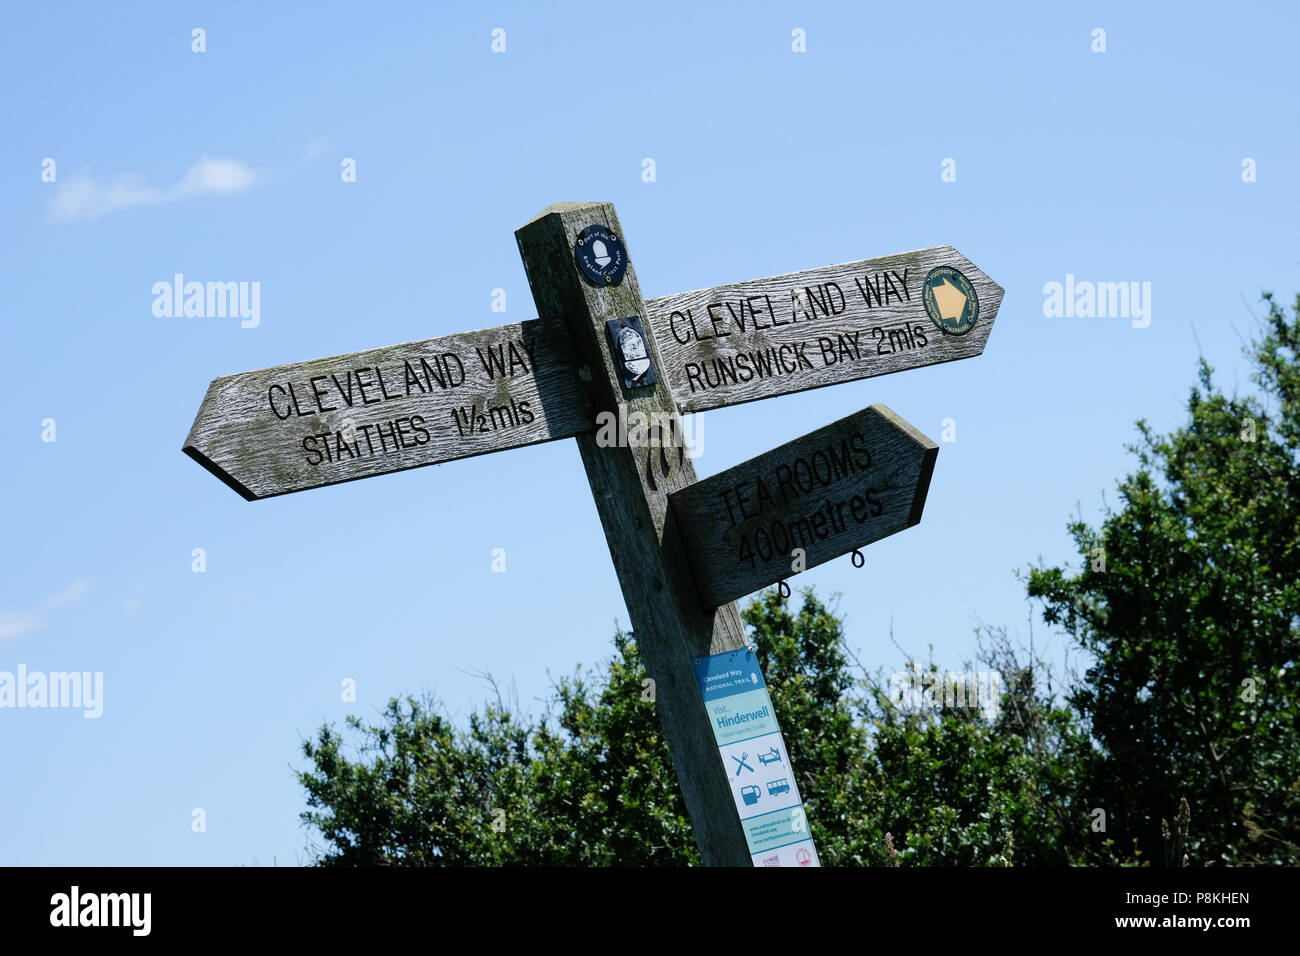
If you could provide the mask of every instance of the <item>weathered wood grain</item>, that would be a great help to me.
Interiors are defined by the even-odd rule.
[[[621,284],[595,287],[580,275],[573,255],[577,235],[586,225],[601,224],[618,236],[624,236],[612,205],[563,203],[550,207],[515,233],[539,314],[567,316],[581,361],[592,369],[590,388],[596,412],[660,422],[639,440],[604,442],[600,432],[579,434],[577,441],[642,659],[655,687],[655,705],[702,857],[707,865],[750,866],[751,858],[692,665],[695,658],[746,646],[744,628],[734,603],[706,612],[697,601],[679,530],[667,506],[668,493],[695,482],[693,465],[681,441],[683,431],[665,378],[653,385],[628,389],[617,371],[604,325],[607,319],[646,314],[637,278],[630,261]],[[654,330],[646,326],[646,346],[657,367],[660,360]]]
[[[670,495],[670,504],[681,528],[701,605],[711,607],[738,598],[794,574],[793,548],[803,548],[808,569],[919,523],[939,447],[883,404],[876,404]]]
[[[666,374],[681,412],[696,412],[978,355],[983,351],[1003,295],[1003,289],[949,245],[665,296],[647,301],[648,318],[658,340]],[[927,273],[936,266],[952,266],[966,276],[976,290],[979,306],[975,325],[963,335],[945,334],[931,321],[922,302],[921,287]]]
[[[580,380],[565,320],[551,317],[222,377],[212,381],[182,449],[247,499],[252,500],[576,435],[595,427],[585,384]]]

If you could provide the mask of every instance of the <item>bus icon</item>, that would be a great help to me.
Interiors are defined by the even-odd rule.
[[[767,788],[769,795],[773,796],[791,791],[791,787],[787,777],[767,782]]]

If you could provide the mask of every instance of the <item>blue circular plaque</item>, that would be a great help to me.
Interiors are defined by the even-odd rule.
[[[626,249],[621,239],[601,225],[589,225],[580,232],[575,242],[575,259],[581,271],[592,283],[602,286],[618,285],[624,277],[628,260]]]

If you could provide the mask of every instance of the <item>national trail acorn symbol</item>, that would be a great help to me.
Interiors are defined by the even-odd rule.
[[[627,265],[627,255],[625,246],[621,240],[604,226],[590,224],[580,232],[575,241],[574,255],[581,271],[590,281],[598,285],[617,285],[622,281]]]

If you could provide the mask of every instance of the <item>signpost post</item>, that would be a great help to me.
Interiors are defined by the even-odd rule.
[[[219,378],[212,382],[182,449],[248,501],[565,437],[576,438],[680,784],[703,860],[707,865],[817,864],[794,778],[765,772],[769,763],[789,759],[771,708],[737,683],[753,670],[751,684],[761,684],[754,661],[731,664],[748,652],[736,598],[919,522],[938,447],[887,408],[875,405],[699,483],[686,449],[679,415],[981,354],[1003,290],[949,246],[643,301],[614,207],[608,203],[557,203],[515,233],[541,319]],[[762,731],[764,782],[737,784],[726,756],[749,766],[747,730]]]
[[[646,314],[635,272],[629,264],[616,282],[595,281],[572,266],[580,234],[592,224],[620,238],[623,233],[611,204],[553,204],[515,234],[539,314],[565,316],[581,362],[588,371],[594,411],[630,420],[634,414],[659,426],[644,429],[636,442],[603,442],[595,430],[578,436],[578,445],[625,600],[632,629],[649,676],[655,683],[655,701],[703,859],[714,864],[744,865],[751,859],[707,714],[702,705],[691,662],[698,656],[744,648],[745,632],[737,607],[731,602],[710,613],[697,604],[678,525],[669,519],[668,494],[696,481],[673,398],[665,379],[628,388],[624,348],[614,355],[616,339],[606,332],[607,321]],[[654,331],[648,329],[635,363],[649,359],[651,368],[659,367]]]

